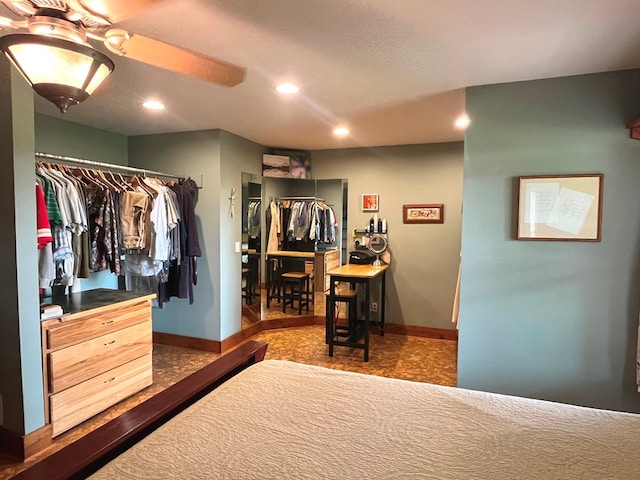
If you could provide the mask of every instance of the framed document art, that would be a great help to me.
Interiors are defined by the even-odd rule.
[[[517,240],[589,241],[600,242],[601,236],[603,174],[577,174],[567,175],[519,176],[517,231]]]
[[[407,205],[403,205],[403,223],[407,224],[420,223],[418,224],[429,223],[444,223],[444,204],[409,204]]]

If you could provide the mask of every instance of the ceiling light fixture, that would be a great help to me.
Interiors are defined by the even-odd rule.
[[[455,127],[462,130],[466,129],[470,124],[470,119],[469,117],[465,112],[458,117],[457,118],[454,123]]]
[[[294,84],[290,83],[282,83],[276,87],[276,90],[281,93],[289,95],[298,93],[300,90],[300,88]]]
[[[334,135],[339,136],[345,136],[349,135],[350,131],[347,127],[342,126],[340,127],[336,127],[333,131]]]
[[[114,64],[107,56],[78,41],[80,39],[75,31],[72,35],[49,36],[33,34],[12,34],[0,38],[0,48],[27,80],[35,92],[56,105],[63,114],[70,106],[76,105],[87,99],[114,69]],[[42,28],[41,23],[35,28]],[[64,36],[73,40],[61,38]]]
[[[147,109],[159,111],[165,110],[165,105],[159,101],[155,100],[148,100],[143,103],[143,107],[147,108]]]

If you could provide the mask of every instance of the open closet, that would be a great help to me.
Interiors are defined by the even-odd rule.
[[[161,306],[172,297],[186,298],[193,304],[193,285],[196,280],[196,258],[201,256],[194,210],[199,188],[194,180],[176,175],[67,157],[38,153],[36,157],[35,172],[37,190],[45,201],[38,201],[38,219],[50,228],[51,236],[39,242],[39,286],[43,289],[52,289],[52,293],[73,286],[76,278],[88,278],[94,273],[107,270],[118,276],[120,287],[140,293],[157,294],[157,306]]]

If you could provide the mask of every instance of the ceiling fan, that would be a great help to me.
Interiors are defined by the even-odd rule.
[[[246,72],[244,68],[167,43],[113,27],[118,22],[135,16],[161,3],[166,0],[0,0],[0,5],[4,5],[18,19],[0,16],[0,31],[25,30],[29,33],[13,33],[0,37],[0,47],[25,76],[37,93],[56,104],[64,114],[70,105],[74,105],[86,99],[113,69],[113,62],[105,55],[89,46],[87,39],[103,42],[107,49],[115,54],[157,67],[187,75],[227,87],[232,87],[244,81]],[[60,85],[72,70],[79,70],[80,55],[86,60],[82,80],[67,81],[63,89]],[[64,68],[53,64],[53,58],[63,50],[62,56],[72,57]],[[43,44],[50,50],[44,50]]]

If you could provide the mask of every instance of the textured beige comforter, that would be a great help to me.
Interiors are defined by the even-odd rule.
[[[95,474],[94,479],[420,479],[537,479],[640,479],[640,416],[466,390],[363,375],[268,359],[249,368],[164,425]]]

